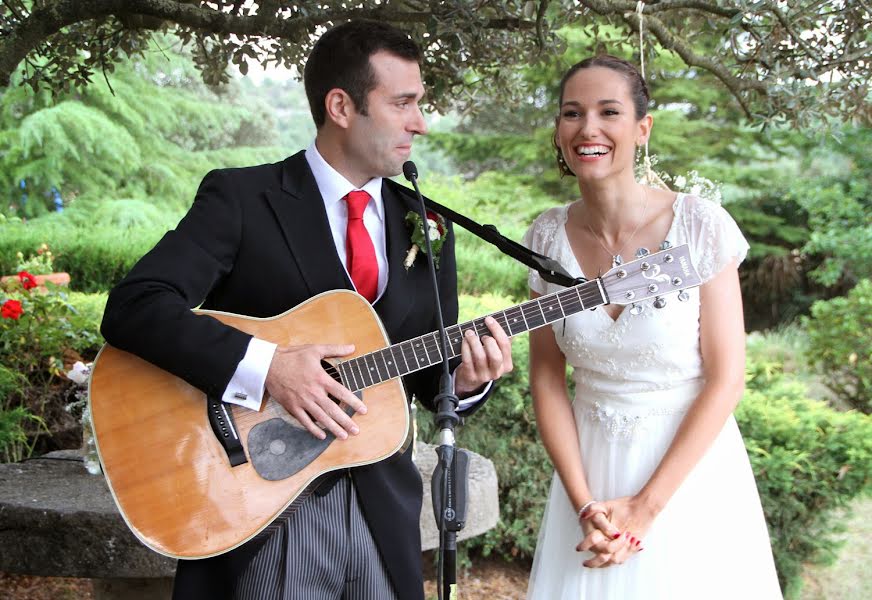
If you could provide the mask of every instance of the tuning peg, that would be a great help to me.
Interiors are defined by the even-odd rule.
[[[645,247],[641,247],[637,249],[636,254],[635,253],[636,258],[642,258],[650,254],[649,250]]]
[[[690,296],[688,292],[687,291],[683,291],[679,293],[678,297],[679,301],[680,301],[684,302],[689,300]]]
[[[653,306],[658,309],[661,309],[665,307],[666,303],[666,302],[665,298],[661,297],[657,297],[653,302]]]
[[[669,240],[664,240],[660,245],[660,250],[666,250],[671,248],[672,246],[671,242],[667,241]]]
[[[643,311],[643,306],[635,303],[631,306],[630,310],[630,314],[636,316],[640,315]]]
[[[682,282],[681,278],[676,276],[675,278],[674,276],[671,282],[675,287],[681,286]]]

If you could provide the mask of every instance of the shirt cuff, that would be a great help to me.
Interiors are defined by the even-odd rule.
[[[245,355],[238,365],[222,396],[222,401],[239,405],[257,411],[261,409],[265,388],[265,382],[272,359],[277,348],[276,344],[252,337]]]
[[[460,411],[466,410],[477,404],[479,402],[488,394],[493,383],[493,381],[489,381],[485,386],[481,393],[463,399],[459,399],[457,410]],[[451,375],[452,379],[452,387],[453,387],[455,375],[452,371]]]

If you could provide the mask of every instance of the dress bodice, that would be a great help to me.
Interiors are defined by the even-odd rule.
[[[635,315],[625,308],[615,320],[604,310],[585,311],[551,324],[558,344],[571,367],[578,392],[586,390],[609,395],[623,395],[670,389],[690,384],[703,378],[699,339],[700,294],[698,288],[688,290],[689,298],[682,302],[674,295],[666,297],[666,307],[655,309],[651,300],[640,302],[642,313]],[[694,196],[679,194],[673,204],[673,221],[665,239],[673,245],[689,244],[692,261],[703,281],[708,281],[736,258],[740,263],[747,253],[748,245],[732,218],[720,205]],[[536,219],[525,236],[525,244],[533,250],[557,260],[571,276],[585,277],[565,234],[569,204],[548,209]],[[542,294],[559,291],[562,287],[543,281],[537,272],[530,271],[529,288]]]

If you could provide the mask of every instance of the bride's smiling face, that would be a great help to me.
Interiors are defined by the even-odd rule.
[[[637,119],[636,109],[627,78],[621,73],[606,67],[593,66],[581,69],[571,76],[564,87],[560,109],[556,122],[556,142],[568,166],[582,182],[600,180],[629,172],[632,174],[636,146],[644,143],[650,133],[651,119],[650,114]]]

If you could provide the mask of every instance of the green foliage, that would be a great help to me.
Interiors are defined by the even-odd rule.
[[[483,224],[496,224],[500,232],[511,239],[520,240],[529,225],[538,214],[556,202],[545,193],[528,177],[517,175],[488,172],[469,182],[461,183],[457,177],[433,177],[428,182],[426,193],[441,203]],[[460,292],[468,294],[504,294],[519,300],[528,296],[527,277],[527,268],[490,245],[455,225],[457,240],[458,279]]]
[[[862,414],[836,412],[823,403],[807,399],[805,387],[797,381],[781,376],[778,365],[763,366],[748,361],[748,389],[736,412],[755,475],[768,525],[780,581],[787,597],[793,597],[799,588],[802,564],[806,562],[826,562],[834,559],[839,548],[837,537],[839,526],[836,509],[845,509],[851,500],[872,490],[872,419]]]
[[[845,296],[817,302],[811,307],[811,317],[803,319],[803,324],[808,333],[808,351],[807,356],[809,363],[818,367],[825,384],[843,401],[867,414],[872,414],[872,315],[872,280],[864,279]]]
[[[17,277],[0,286],[0,304],[11,300],[20,302],[22,310],[18,318],[0,318],[0,425],[0,461],[16,461],[25,458],[33,451],[41,435],[50,434],[50,413],[55,418],[62,413],[70,385],[64,376],[65,365],[84,356],[93,357],[103,341],[98,331],[106,299],[106,294],[91,295],[78,293],[70,293],[50,284],[46,290],[26,289]]]
[[[143,205],[138,201],[116,201],[107,209],[98,208],[92,213],[109,222],[95,222],[88,211],[76,207],[62,214],[52,214],[25,222],[0,223],[0,273],[14,273],[17,262],[16,252],[29,253],[46,242],[50,243],[55,269],[70,273],[72,290],[93,292],[108,290],[124,276],[141,256],[145,254],[178,219],[178,213],[159,211],[153,206]]]
[[[119,66],[112,79],[112,91],[101,85],[53,98],[44,93],[34,94],[22,87],[12,87],[0,95],[0,186],[6,199],[0,206],[0,212],[30,218],[55,209],[49,191],[56,186],[67,205],[88,200],[132,198],[178,210],[188,206],[203,173],[218,166],[254,164],[284,158],[285,152],[273,146],[277,141],[272,111],[261,98],[247,92],[236,83],[217,90],[209,89],[193,76],[195,69],[190,58],[169,51],[160,55],[146,55],[140,60]],[[26,180],[28,199],[24,206],[19,183]]]
[[[31,455],[34,443],[28,439],[28,424],[39,426],[44,426],[43,420],[32,414],[24,406],[16,406],[10,409],[0,408],[0,462],[17,462]]]
[[[808,224],[811,234],[802,251],[807,254],[821,256],[825,260],[809,274],[815,280],[826,286],[833,286],[843,279],[853,283],[859,279],[872,277],[872,162],[859,148],[867,148],[872,142],[872,129],[843,129],[841,142],[830,141],[825,147],[827,159],[825,164],[817,156],[819,149],[807,160],[807,168],[817,176],[793,187],[790,196],[808,215]],[[832,162],[842,166],[833,170]]]

